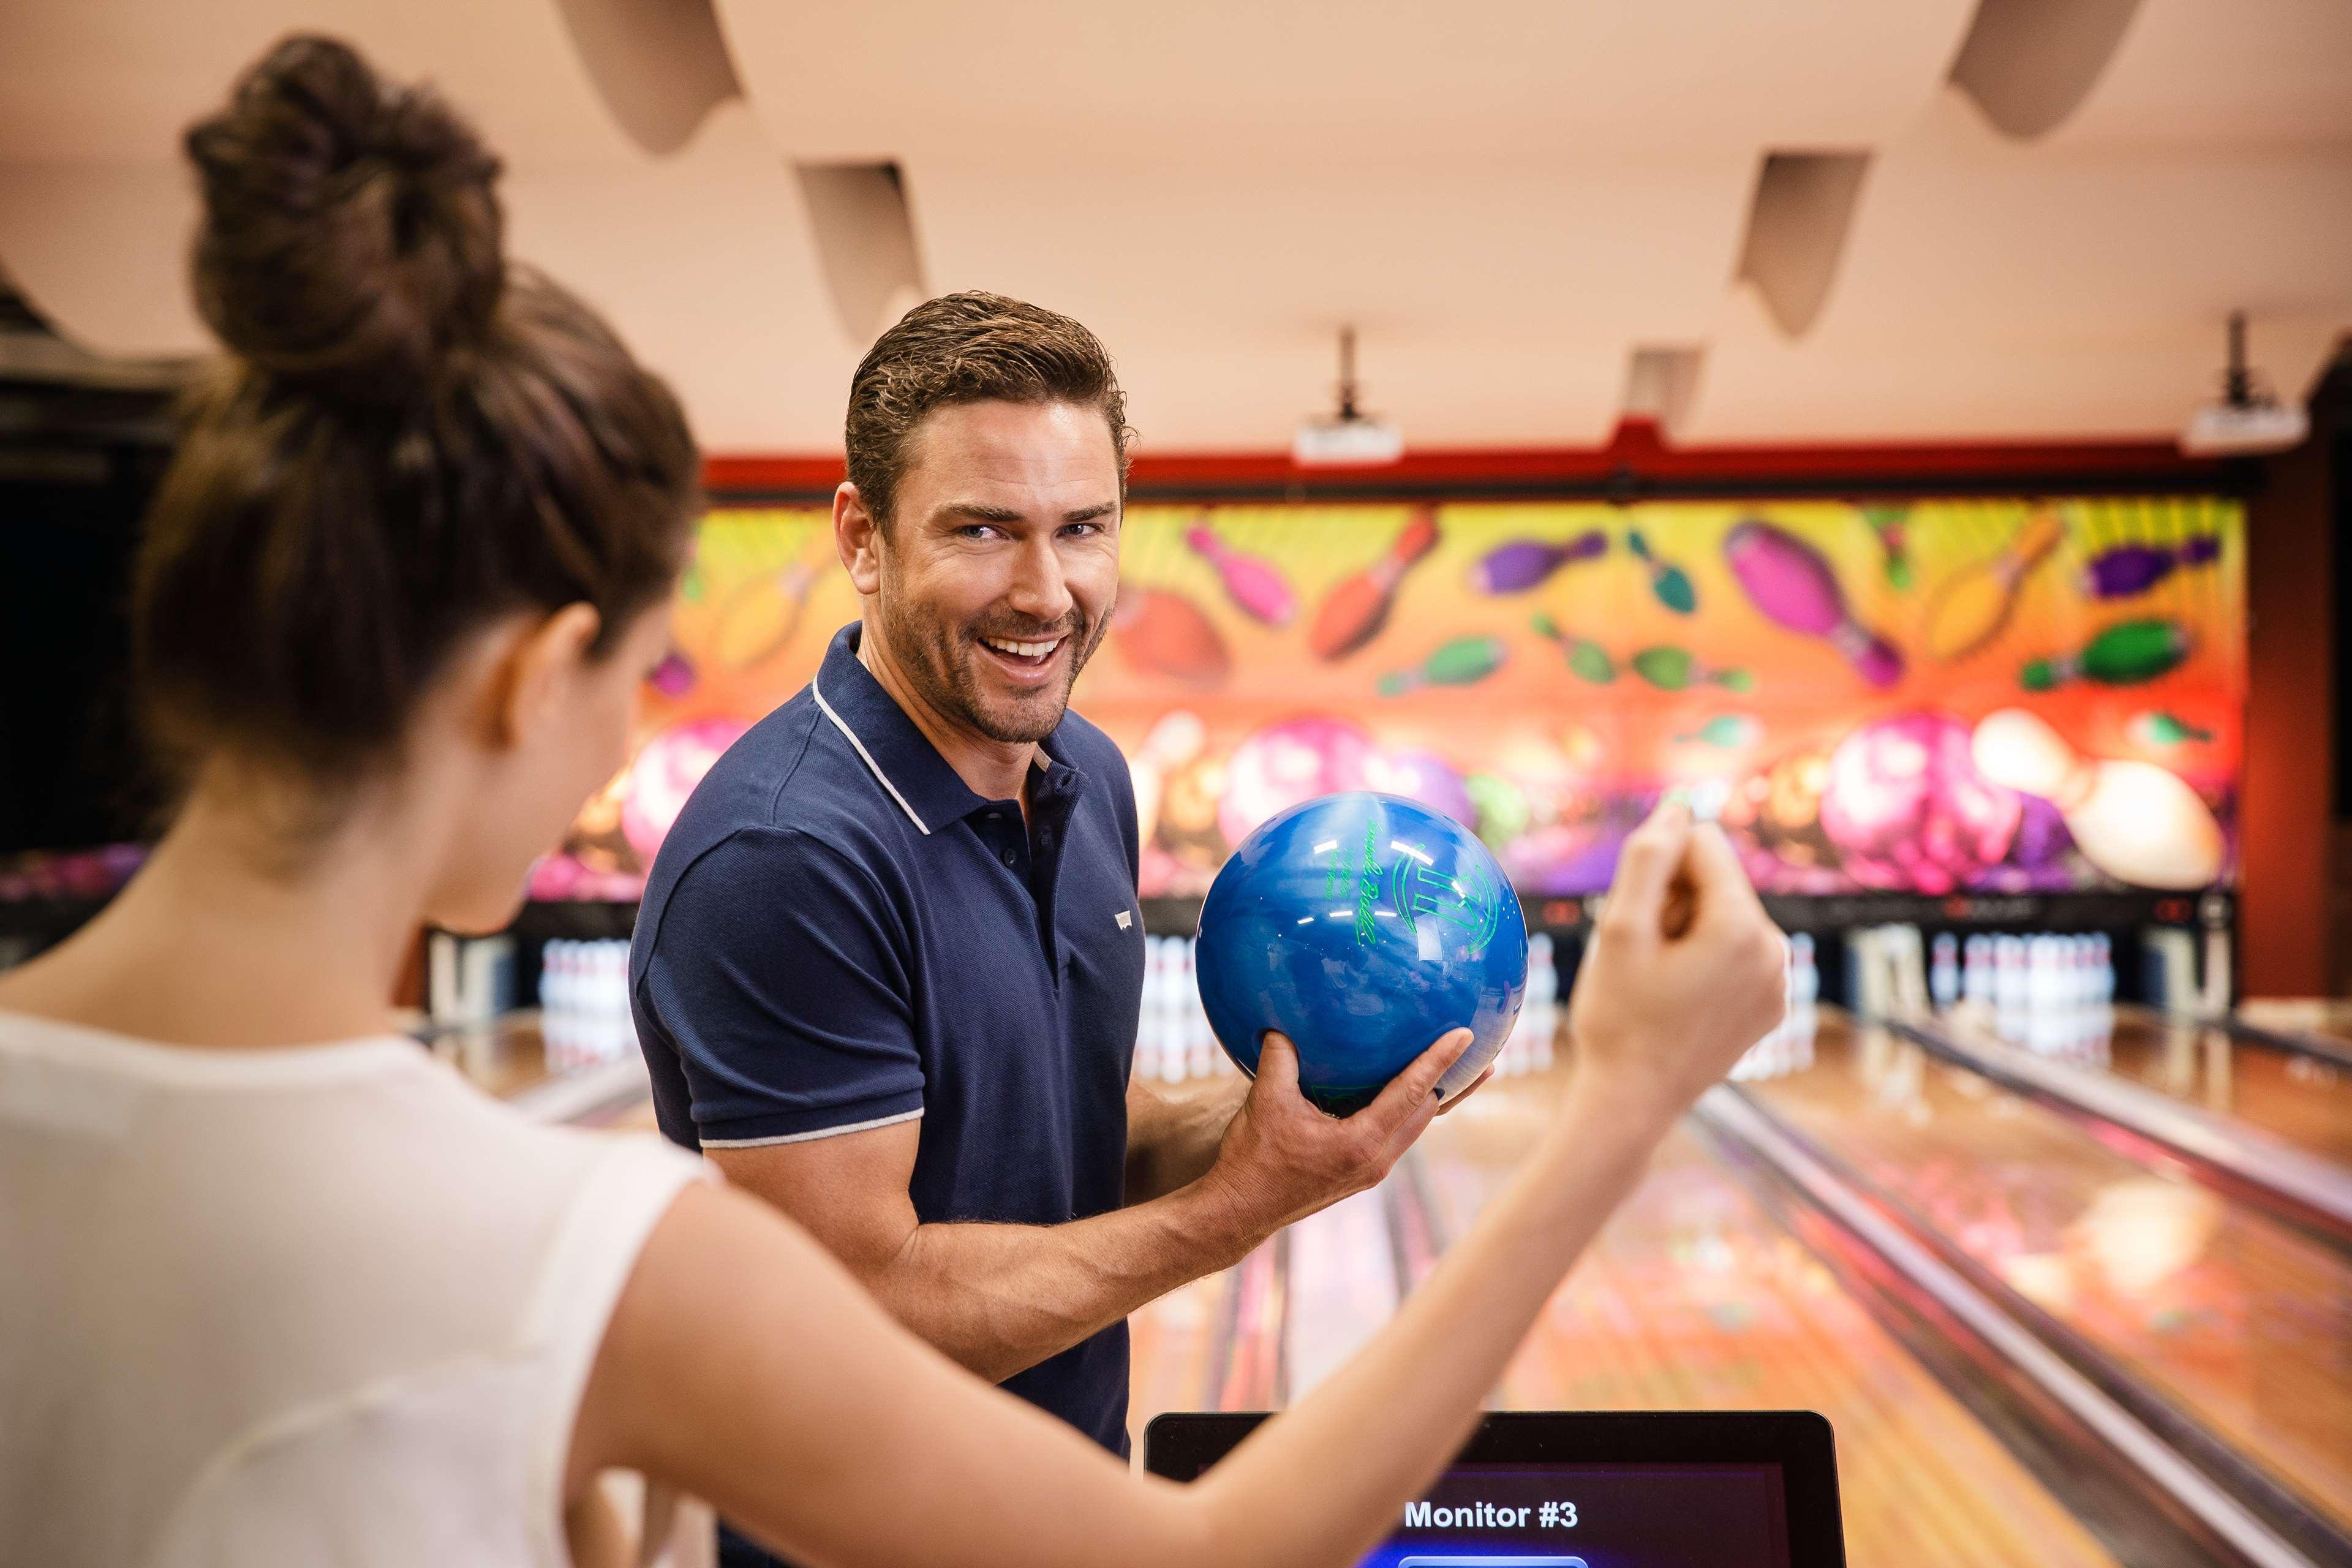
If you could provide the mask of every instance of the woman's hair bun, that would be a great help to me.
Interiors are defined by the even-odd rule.
[[[505,282],[501,212],[491,187],[499,168],[467,123],[428,90],[386,85],[350,47],[325,37],[294,36],[278,45],[238,81],[227,107],[190,129],[184,145],[201,177],[205,213],[194,251],[195,296],[204,317],[229,350],[273,375],[347,401],[403,402],[422,395],[455,352],[481,342],[491,329]]]

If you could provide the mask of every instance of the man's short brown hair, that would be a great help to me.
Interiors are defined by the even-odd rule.
[[[906,464],[908,441],[925,417],[936,409],[958,404],[998,400],[1030,405],[1065,403],[1096,408],[1106,419],[1124,490],[1131,431],[1126,422],[1125,398],[1104,345],[1087,328],[1068,317],[993,293],[969,291],[935,298],[914,308],[878,338],[854,374],[845,423],[847,473],[875,521],[887,525]]]

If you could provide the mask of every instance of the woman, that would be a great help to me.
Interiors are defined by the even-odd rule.
[[[140,878],[80,934],[0,986],[0,1535],[10,1561],[75,1563],[560,1563],[626,1551],[597,1479],[621,1469],[709,1503],[796,1557],[839,1564],[1345,1564],[1368,1549],[1458,1444],[1526,1325],[1683,1107],[1778,1016],[1780,947],[1720,837],[1669,808],[1634,835],[1571,1011],[1579,1063],[1558,1120],[1520,1179],[1360,1357],[1193,1488],[1135,1477],[1057,1423],[973,1380],[895,1327],[800,1231],[662,1144],[526,1125],[391,1034],[383,1004],[417,922],[489,930],[512,918],[527,867],[619,762],[635,688],[666,650],[668,605],[696,505],[696,454],[674,399],[579,301],[504,263],[492,158],[430,95],[386,86],[340,44],[295,38],[271,53],[187,140],[207,205],[194,259],[198,300],[229,353],[191,401],[186,438],[155,501],[137,581],[138,667],[149,720],[185,779],[184,805]]]

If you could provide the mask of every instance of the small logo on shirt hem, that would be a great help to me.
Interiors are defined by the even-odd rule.
[[[1131,928],[1131,911],[1124,909],[1116,913],[1116,921],[1118,930],[1125,931]]]

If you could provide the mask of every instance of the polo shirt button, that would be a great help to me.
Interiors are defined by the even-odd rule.
[[[1008,849],[1003,853],[1003,863],[1008,867],[1013,867],[1016,863],[1017,857],[1013,851]]]

